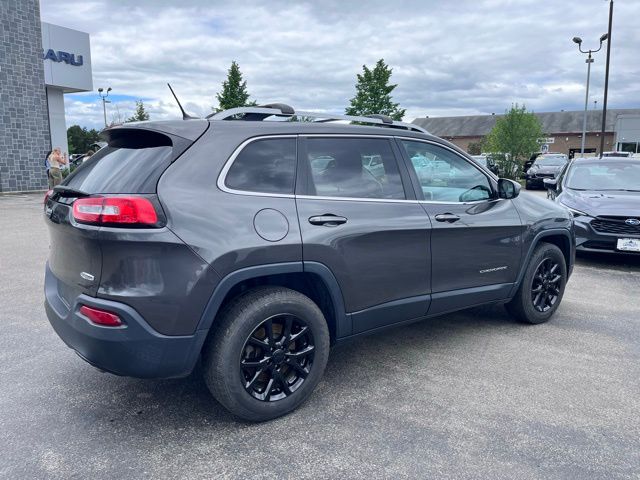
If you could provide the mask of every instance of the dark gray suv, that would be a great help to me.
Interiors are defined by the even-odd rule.
[[[296,115],[313,116],[281,105],[229,110],[207,119],[126,124],[103,131],[109,143],[45,197],[45,215],[52,243],[45,278],[45,309],[56,333],[81,357],[101,370],[136,377],[186,377],[201,360],[208,386],[216,399],[238,417],[254,421],[268,420],[292,411],[309,396],[322,376],[332,344],[386,328],[482,304],[503,303],[517,319],[530,323],[544,323],[557,309],[573,264],[575,244],[571,213],[546,199],[519,194],[519,184],[497,177],[474,162],[466,153],[416,126],[392,121],[385,116],[364,117],[326,116],[315,122],[284,121]],[[347,119],[359,124],[331,123]]]

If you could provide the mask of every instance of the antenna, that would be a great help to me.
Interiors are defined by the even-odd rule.
[[[167,83],[167,84],[177,103],[182,113],[183,119],[184,120],[192,119],[196,119],[198,117],[193,117],[187,114],[179,101],[177,96],[169,83]]]

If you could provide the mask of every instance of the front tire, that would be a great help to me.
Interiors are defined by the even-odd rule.
[[[311,299],[296,291],[280,287],[259,287],[236,297],[220,314],[203,353],[204,376],[208,387],[215,398],[234,415],[249,421],[266,421],[286,414],[294,410],[309,397],[322,376],[328,359],[330,339],[326,320],[318,307]]]
[[[509,313],[520,321],[531,324],[538,324],[546,322],[555,313],[562,299],[567,279],[567,269],[563,253],[557,246],[549,243],[542,242],[536,247],[527,267],[524,276],[516,294],[512,300],[505,305]]]

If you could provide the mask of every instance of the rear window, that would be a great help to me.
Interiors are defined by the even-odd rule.
[[[154,132],[132,129],[112,133],[108,146],[101,149],[72,173],[62,185],[89,193],[155,193],[158,179],[171,162],[173,157],[172,141],[168,136]]]

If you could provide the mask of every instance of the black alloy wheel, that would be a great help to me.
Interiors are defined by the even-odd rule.
[[[536,311],[543,313],[551,309],[558,300],[560,293],[560,288],[562,276],[560,273],[560,265],[552,259],[547,257],[542,260],[537,267],[532,280],[531,291],[531,297],[533,305]]]
[[[253,398],[266,402],[274,402],[288,397],[301,387],[310,373],[313,365],[315,347],[313,335],[311,330],[304,320],[292,314],[278,314],[268,318],[257,327],[247,339],[241,352],[240,365],[240,375],[245,389]]]

